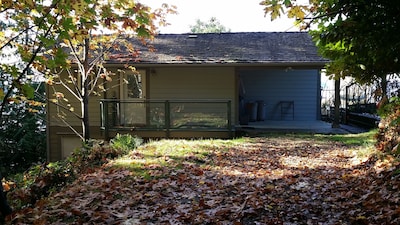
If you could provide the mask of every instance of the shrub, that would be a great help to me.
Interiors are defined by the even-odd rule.
[[[377,146],[378,150],[389,153],[395,155],[400,155],[400,113],[400,98],[394,96],[389,103],[382,107],[379,111],[380,117],[381,115],[381,120],[379,126],[378,134],[376,135],[377,141]]]
[[[117,137],[111,141],[111,146],[99,140],[90,140],[82,144],[82,147],[76,149],[70,157],[65,160],[52,163],[44,163],[33,166],[29,169],[22,173],[14,175],[12,179],[14,181],[16,188],[12,189],[8,194],[9,201],[12,207],[17,210],[34,205],[39,200],[44,197],[46,197],[51,193],[59,190],[68,183],[72,182],[80,174],[91,172],[95,168],[100,166],[108,162],[108,160],[124,155],[130,150],[135,148],[142,143],[142,139],[128,135],[117,135]]]
[[[17,188],[11,191],[10,191],[8,198],[12,201],[8,201],[14,209],[18,209],[33,205],[42,198],[47,196],[51,193],[58,190],[67,184],[75,179],[75,174],[72,168],[71,164],[66,161],[58,161],[60,162],[49,163],[45,163],[33,166],[28,170],[22,174],[18,174],[13,177]]]
[[[112,148],[119,149],[121,150],[123,154],[127,154],[128,152],[133,150],[143,143],[143,139],[139,137],[135,136],[132,136],[128,134],[122,134],[124,135],[118,134],[117,134],[115,138],[114,138],[110,141],[110,145]]]
[[[76,149],[68,159],[74,167],[76,169],[83,172],[94,167],[99,166],[107,162],[109,158],[115,158],[117,154],[114,150],[104,143],[104,141],[98,140],[90,140],[84,143],[83,143],[82,147]]]

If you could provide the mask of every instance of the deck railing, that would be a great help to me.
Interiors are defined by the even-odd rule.
[[[165,131],[166,137],[168,137],[170,132],[176,130],[181,131],[185,130],[196,131],[232,131],[231,115],[231,101],[229,100],[138,100],[101,99],[100,103],[101,115],[101,128],[105,133],[105,138],[108,139],[109,131],[134,130],[161,131]]]

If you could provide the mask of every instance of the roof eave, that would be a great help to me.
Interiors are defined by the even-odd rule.
[[[289,67],[287,66],[296,67],[305,67],[320,68],[324,68],[329,61],[300,61],[296,62],[282,61],[270,62],[272,61],[264,62],[222,62],[218,63],[214,62],[213,63],[195,62],[196,61],[190,62],[183,62],[177,61],[175,62],[164,62],[160,63],[148,62],[110,62],[106,64],[112,67],[117,67],[128,64],[139,67],[165,67],[180,66],[184,67],[191,66],[221,66],[226,67],[230,66],[239,67]]]

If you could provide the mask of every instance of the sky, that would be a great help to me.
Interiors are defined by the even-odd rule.
[[[216,17],[221,24],[233,32],[255,32],[278,31],[299,31],[299,29],[294,26],[294,21],[283,17],[272,22],[269,16],[264,16],[263,6],[260,5],[261,0],[141,0],[141,2],[153,8],[159,8],[164,3],[177,6],[178,15],[168,15],[167,20],[171,25],[159,28],[160,32],[164,34],[175,33],[186,33],[190,32],[190,25],[195,25],[198,18],[202,21],[207,21],[212,17]]]

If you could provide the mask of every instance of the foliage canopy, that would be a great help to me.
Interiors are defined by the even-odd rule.
[[[372,83],[378,81],[381,87],[377,90],[377,99],[381,99],[379,106],[383,106],[388,103],[393,104],[380,110],[382,118],[379,128],[378,143],[379,149],[397,154],[399,153],[399,117],[398,113],[399,105],[398,97],[388,101],[387,94],[387,80],[388,74],[397,79],[400,71],[400,25],[400,2],[389,0],[310,0],[308,4],[301,4],[294,0],[265,0],[261,4],[265,6],[265,13],[270,15],[273,20],[285,12],[289,17],[298,19],[302,29],[309,29],[322,55],[332,61],[327,66],[327,73],[338,79],[347,76],[351,76],[361,83]],[[384,109],[391,108],[390,112]]]
[[[219,20],[215,17],[211,17],[207,22],[202,21],[199,19],[196,20],[196,24],[190,26],[191,32],[192,33],[217,33],[230,32],[230,29],[221,24]]]
[[[0,32],[0,49],[2,54],[8,48],[12,48],[23,63],[17,64],[1,63],[0,67],[3,73],[11,75],[13,79],[8,89],[0,88],[0,99],[9,100],[13,94],[11,90],[18,89],[23,98],[30,97],[32,92],[24,83],[29,72],[46,78],[48,84],[54,87],[59,86],[70,93],[80,104],[79,110],[75,111],[68,99],[64,98],[65,94],[53,87],[53,98],[50,102],[71,113],[82,121],[82,131],[74,130],[81,138],[86,140],[90,138],[88,112],[88,99],[91,94],[96,94],[95,89],[100,79],[109,80],[110,74],[101,63],[108,59],[108,54],[112,51],[117,51],[123,46],[134,57],[138,53],[129,43],[123,42],[128,35],[144,40],[153,38],[157,31],[157,26],[167,24],[163,15],[175,11],[165,3],[160,9],[154,10],[147,6],[136,1],[128,0],[105,0],[101,1],[91,0],[54,0],[50,1],[42,0],[37,1],[27,0],[21,1],[2,1],[0,8],[0,16],[8,19],[8,23],[2,25]],[[68,124],[61,113],[59,119]],[[2,110],[8,101],[2,101]],[[67,79],[61,78],[63,74],[67,74]]]
[[[266,0],[261,3],[265,8],[265,13],[270,15],[274,19],[286,12],[289,18],[294,18],[299,21],[302,29],[307,29],[311,28],[311,33],[319,48],[322,55],[333,61],[328,66],[328,71],[337,76],[352,76],[361,82],[370,82],[388,74],[398,73],[400,69],[399,55],[400,49],[400,36],[398,35],[400,28],[398,25],[400,21],[400,3],[396,1],[384,0],[347,0],[343,1],[335,0],[310,0],[308,4],[303,4],[290,0]]]

